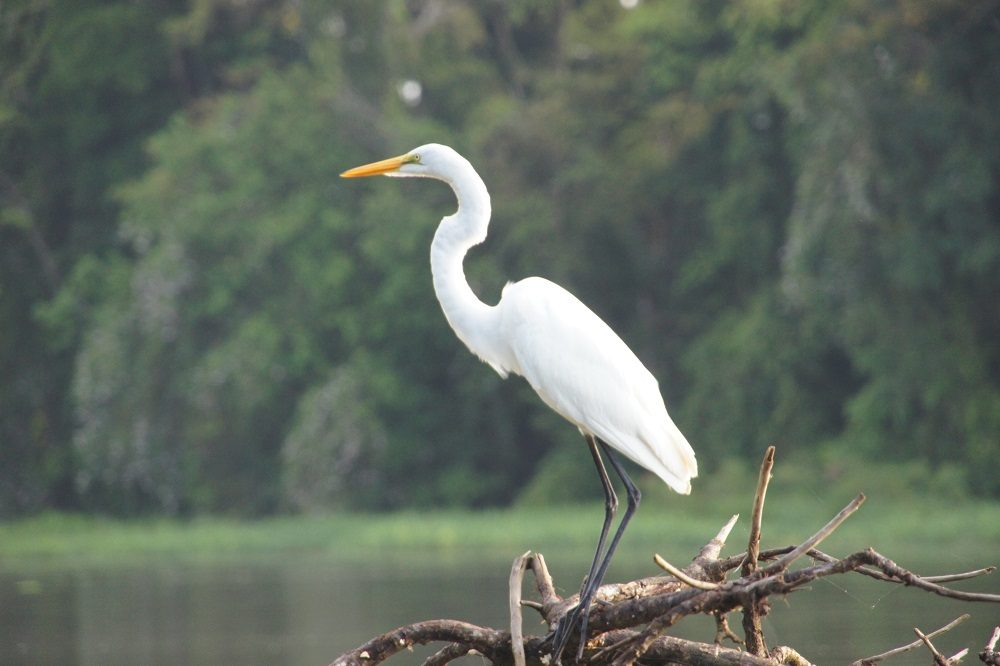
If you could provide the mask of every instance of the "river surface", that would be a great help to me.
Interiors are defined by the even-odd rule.
[[[329,556],[294,554],[203,559],[134,559],[122,564],[75,564],[71,561],[0,564],[0,664],[122,665],[328,664],[337,655],[388,629],[422,619],[451,618],[497,627],[505,626],[508,567],[516,552],[501,560],[496,553],[409,561],[406,555],[377,553],[367,562],[344,562]],[[1000,619],[1000,607],[984,604],[965,604],[855,576],[818,581],[812,589],[777,600],[763,627],[770,645],[789,644],[818,664],[846,663],[914,640],[913,626],[929,632],[968,611],[974,618],[935,642],[947,655],[970,646],[970,664]],[[557,585],[581,579],[587,564],[584,559],[548,558]],[[608,574],[609,581],[655,574],[644,559],[623,557]],[[711,641],[715,625],[706,618],[688,618],[672,631],[677,636]],[[936,563],[932,560],[921,563],[922,571],[934,573],[974,568],[984,563]],[[1000,575],[956,585],[967,589],[1000,592]],[[391,659],[389,664],[418,664],[429,652],[420,650]],[[915,652],[893,659],[892,664],[930,663],[926,654]],[[526,611],[525,633],[540,633],[530,609]],[[733,614],[732,625],[738,630],[741,616]],[[465,663],[486,663],[480,658],[466,658]],[[531,598],[530,572],[524,589]]]

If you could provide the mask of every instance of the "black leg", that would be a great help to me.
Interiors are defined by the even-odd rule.
[[[585,435],[590,450],[601,481],[605,496],[605,518],[591,567],[583,582],[580,593],[580,602],[573,610],[566,614],[558,626],[553,639],[552,661],[557,664],[576,625],[583,605],[582,601],[589,596],[588,591],[600,567],[601,557],[610,528],[611,523],[617,510],[618,500],[598,449],[596,438],[590,435]]]
[[[603,579],[614,553],[628,523],[635,512],[641,499],[641,493],[605,444],[601,442],[600,447],[625,486],[628,496],[628,504],[623,518],[602,559],[601,555],[617,505],[618,500],[598,451],[596,439],[588,435],[587,439],[605,491],[606,506],[605,519],[591,568],[580,592],[580,600],[576,608],[565,616],[558,627],[554,638],[553,661],[557,663],[575,626],[579,623],[579,641],[576,658],[580,661],[585,646],[590,604]]]
[[[637,487],[605,444],[601,441],[601,447],[615,471],[621,479],[626,489],[628,500],[625,512],[612,540],[602,563],[596,575],[596,584],[592,586],[586,609],[582,616],[580,632],[581,640],[578,650],[577,657],[578,662],[582,657],[589,615],[589,605],[590,599],[602,582],[614,553],[627,525],[636,511],[641,500],[641,493]]]
[[[599,569],[596,574],[594,583],[590,586],[589,593],[585,601],[581,600],[580,606],[583,608],[580,621],[580,640],[576,656],[578,662],[582,659],[589,616],[590,603],[594,594],[602,582],[614,553],[627,525],[634,514],[641,500],[641,493],[605,444],[601,442],[601,446],[606,456],[625,486],[628,497],[628,503],[620,524],[613,537]]]
[[[598,573],[601,552],[603,551],[610,528],[611,523],[617,511],[618,505],[618,499],[598,450],[596,437],[587,435],[587,442],[600,477],[605,495],[605,517],[592,564],[581,590],[581,594],[589,585],[590,581],[596,577],[599,581],[601,577]]]

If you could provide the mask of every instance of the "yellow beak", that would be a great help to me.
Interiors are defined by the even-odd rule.
[[[360,166],[350,169],[340,174],[344,178],[352,178],[365,177],[389,173],[397,170],[406,164],[414,161],[414,156],[407,154]]]

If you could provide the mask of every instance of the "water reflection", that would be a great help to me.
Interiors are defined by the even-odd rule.
[[[505,622],[507,563],[472,558],[449,562],[341,563],[313,556],[289,555],[206,562],[152,560],[116,566],[44,565],[0,569],[0,664],[326,664],[340,653],[387,629],[418,620],[444,617],[501,627]],[[861,578],[840,578],[831,583],[819,582],[812,591],[777,600],[764,628],[771,642],[793,644],[818,663],[846,662],[909,641],[914,626],[932,630],[968,610],[974,619],[940,640],[943,652],[970,645],[977,652],[1000,617],[997,607],[958,604],[899,587],[888,587]],[[713,634],[713,625],[705,617],[680,625],[674,634],[707,641]],[[644,560],[618,563],[609,580],[629,578],[650,572]],[[582,563],[551,563],[558,582],[569,583],[587,567]],[[997,580],[964,587],[1000,592]],[[419,653],[398,658],[389,663],[420,663]],[[537,633],[541,628],[529,624],[527,633]]]

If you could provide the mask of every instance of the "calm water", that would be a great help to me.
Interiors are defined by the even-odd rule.
[[[506,623],[506,581],[513,553],[503,561],[492,555],[470,565],[469,560],[412,562],[379,554],[378,562],[347,564],[316,556],[292,555],[197,562],[150,560],[121,565],[19,564],[15,567],[0,565],[0,664],[114,665],[161,664],[326,664],[339,654],[388,629],[422,619],[453,618],[500,627]],[[832,583],[819,582],[813,589],[778,600],[764,627],[770,644],[790,644],[819,664],[844,663],[913,640],[912,626],[933,630],[967,611],[974,618],[936,642],[948,655],[967,645],[978,653],[994,625],[1000,622],[1000,607],[981,604],[960,604],[896,586],[881,585],[860,577],[840,577]],[[570,586],[582,576],[587,562],[548,558],[556,583]],[[692,618],[678,626],[674,634],[705,641],[713,635],[713,624],[704,618]],[[617,580],[653,573],[645,562],[624,557],[608,577]],[[963,587],[1000,593],[1000,576],[995,575]],[[929,572],[974,568],[984,562],[934,566],[932,561],[920,569]],[[418,664],[425,653],[399,655],[388,663]],[[928,663],[923,654],[913,653],[892,663]],[[526,633],[537,633],[540,626],[530,621],[531,610],[526,613]],[[739,615],[732,615],[733,628],[739,627]]]

